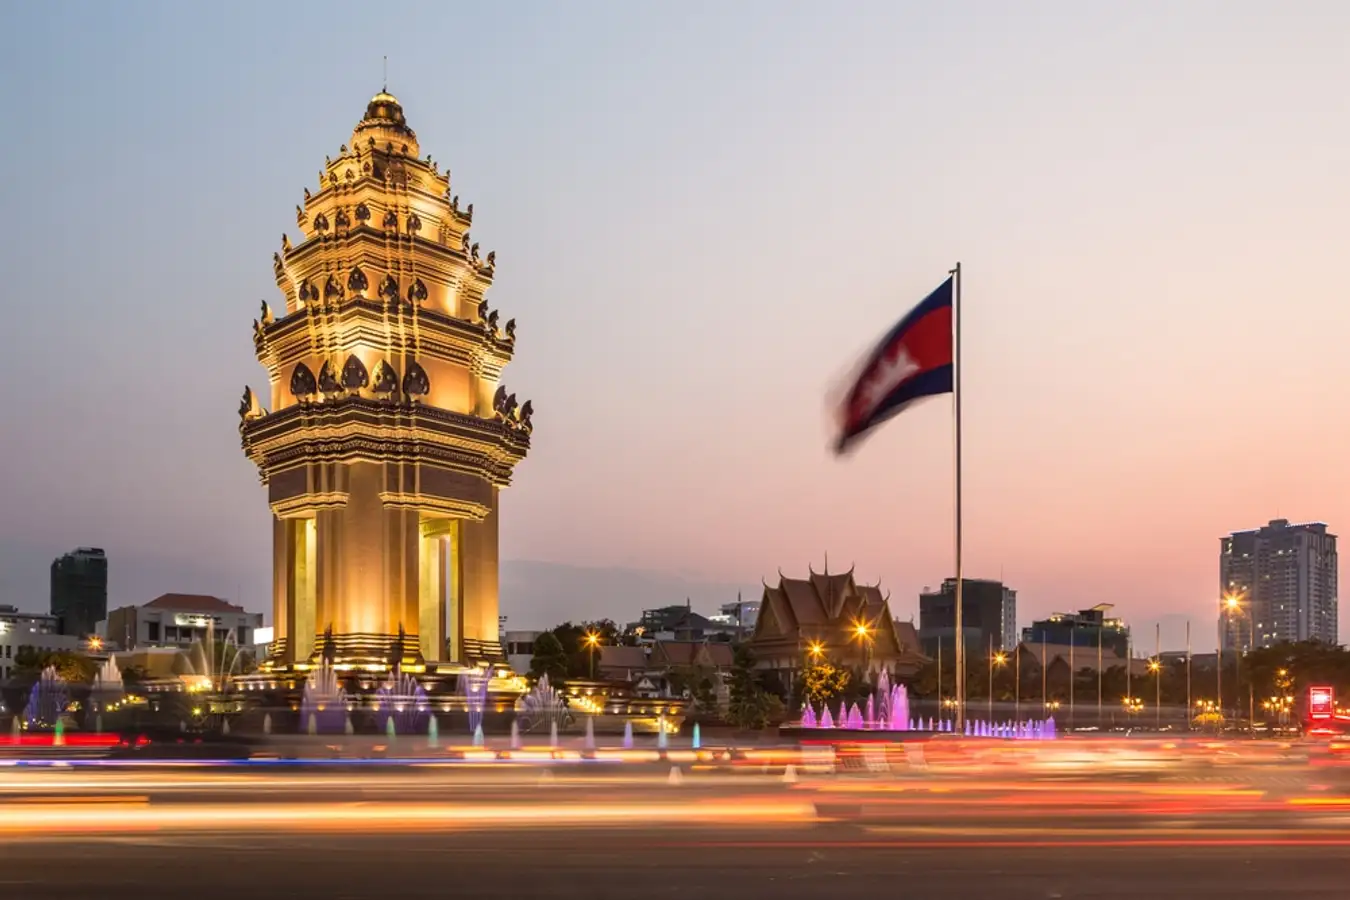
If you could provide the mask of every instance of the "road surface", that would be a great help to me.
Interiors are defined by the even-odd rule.
[[[1069,900],[1342,899],[1350,895],[1350,794],[1313,772],[1295,767],[1154,770],[1146,779],[1112,777],[1111,773],[1036,774],[1014,769],[945,777],[875,772],[783,778],[783,772],[672,770],[667,766],[557,767],[457,766],[426,767],[199,767],[0,769],[0,897],[46,900],[321,898],[664,898],[913,898],[917,900]]]

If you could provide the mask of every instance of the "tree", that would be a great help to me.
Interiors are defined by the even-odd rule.
[[[804,701],[818,704],[828,700],[844,692],[850,682],[850,672],[844,668],[833,664],[826,660],[819,660],[806,668],[803,673]]]
[[[730,721],[742,729],[758,729],[768,726],[772,709],[771,695],[764,691],[755,668],[755,658],[747,646],[741,645],[735,649],[730,686],[730,699],[728,711]]]
[[[29,646],[21,646],[16,651],[14,660],[17,673],[34,678],[47,667],[55,668],[57,675],[68,683],[77,684],[86,684],[91,683],[97,668],[93,660],[82,654],[67,650],[41,651]]]
[[[533,643],[530,673],[536,678],[546,675],[554,685],[560,684],[568,675],[568,657],[562,644],[553,632],[544,632]]]
[[[581,623],[566,622],[550,630],[563,649],[567,660],[565,676],[581,679],[589,678],[592,651],[599,656],[601,646],[612,646],[620,643],[620,632],[615,623],[607,618]],[[592,650],[587,640],[587,635],[593,635],[597,637],[597,646]]]

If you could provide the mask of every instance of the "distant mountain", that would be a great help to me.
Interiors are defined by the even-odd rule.
[[[510,630],[530,630],[547,628],[567,620],[575,621],[610,618],[621,624],[637,620],[643,609],[691,602],[694,609],[706,615],[717,612],[721,604],[735,601],[739,590],[744,600],[758,600],[762,593],[762,585],[711,581],[680,574],[622,568],[588,567],[529,560],[506,560],[501,565],[500,608]]]

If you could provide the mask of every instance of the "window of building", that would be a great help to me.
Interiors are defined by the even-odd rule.
[[[146,623],[147,627],[147,639],[150,641],[160,641],[160,623],[151,621]]]

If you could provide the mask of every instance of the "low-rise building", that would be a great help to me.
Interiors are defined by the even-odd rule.
[[[612,684],[624,683],[639,697],[676,697],[695,688],[704,680],[710,681],[715,695],[723,694],[722,686],[733,664],[733,649],[729,643],[716,641],[684,641],[660,640],[633,646],[601,646],[596,668],[601,679]]]
[[[171,593],[163,595],[141,606],[122,607],[109,613],[106,638],[126,650],[147,647],[189,647],[195,642],[204,642],[212,635],[216,641],[234,640],[240,648],[252,648],[255,642],[254,631],[263,626],[263,614],[246,612],[242,607],[213,596]]]
[[[512,671],[518,674],[528,673],[532,665],[534,642],[545,632],[534,630],[501,631],[501,642],[505,652],[508,663]]]
[[[60,634],[60,621],[59,616],[18,611],[14,606],[0,604],[0,680],[8,679],[13,673],[15,655],[22,647],[29,647],[42,652],[60,650],[80,650],[81,642],[78,636]]]
[[[1080,649],[1095,648],[1100,644],[1104,649],[1123,658],[1129,653],[1130,631],[1121,619],[1108,616],[1113,604],[1102,603],[1075,613],[1056,613],[1043,620],[1036,620],[1023,631],[1022,640],[1031,644],[1044,643],[1054,645],[1073,645]]]

